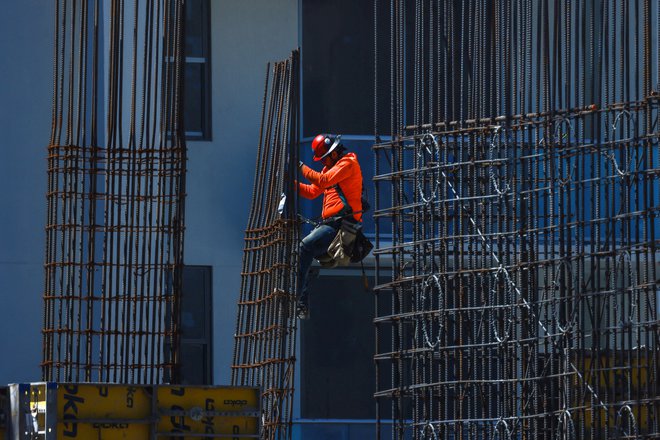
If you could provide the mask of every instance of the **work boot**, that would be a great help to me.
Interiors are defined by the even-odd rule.
[[[308,305],[304,302],[300,301],[297,304],[296,310],[296,314],[298,318],[302,320],[306,320],[310,318],[310,314]]]

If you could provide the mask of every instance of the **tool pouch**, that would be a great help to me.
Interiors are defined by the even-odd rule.
[[[361,233],[361,224],[344,220],[335,237],[329,246],[328,251],[328,255],[333,261],[335,266],[347,266],[351,261],[355,241],[358,233]]]

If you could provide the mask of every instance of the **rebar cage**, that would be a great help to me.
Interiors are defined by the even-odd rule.
[[[660,180],[658,58],[658,2],[588,1],[394,1],[385,6],[375,1],[376,32],[390,36],[390,46],[377,48],[377,55],[390,59],[391,121],[389,139],[375,144],[376,228],[376,348],[378,420],[394,419],[393,439],[507,439],[660,438],[658,238]]]
[[[269,64],[267,68],[259,146],[256,159],[255,177],[245,241],[241,287],[238,308],[232,370],[232,384],[257,386],[262,388],[262,439],[290,439],[292,434],[293,403],[297,322],[295,312],[299,239],[298,202],[293,179],[297,172],[299,139],[299,53],[296,49],[287,60]]]
[[[48,174],[43,343],[43,381],[154,383],[177,382],[178,315],[183,247],[186,145],[183,135],[182,102],[182,74],[183,0],[118,1],[111,4],[92,0],[57,0],[55,4],[53,123],[48,152]],[[101,22],[107,27],[103,38]]]

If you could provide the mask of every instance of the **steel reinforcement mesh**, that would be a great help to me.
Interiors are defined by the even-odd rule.
[[[377,422],[392,419],[394,439],[547,439],[660,438],[660,290],[658,240],[660,201],[659,5],[654,1],[611,1],[563,2],[548,0],[411,1],[395,0],[384,5],[376,0],[374,14],[378,57],[389,59],[390,71],[376,73],[389,78],[388,90],[381,88],[376,96],[391,96],[390,131],[376,117],[378,141],[375,146],[376,316]]]
[[[289,59],[268,65],[266,79],[259,144],[256,158],[255,177],[245,241],[241,287],[238,307],[231,381],[233,385],[256,386],[262,388],[262,439],[290,439],[292,434],[293,403],[297,320],[295,312],[299,237],[298,204],[292,178],[297,173],[299,138],[299,53],[295,50]]]
[[[52,132],[48,150],[48,172],[42,380],[52,381],[144,383],[177,383],[178,316],[183,246],[186,149],[182,121],[182,47],[184,12],[182,0],[116,1],[104,8],[104,2],[94,1],[59,0],[55,2],[54,79]]]

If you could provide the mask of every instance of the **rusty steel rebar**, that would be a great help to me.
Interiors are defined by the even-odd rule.
[[[176,382],[178,357],[178,306],[183,258],[184,207],[186,154],[182,115],[183,0],[113,1],[105,16],[102,2],[91,0],[59,0],[55,1],[54,87],[51,137],[48,148],[48,175],[42,380],[54,381],[144,383]],[[108,29],[106,40],[102,35],[101,20]]]
[[[292,434],[293,403],[297,322],[295,312],[297,261],[299,236],[298,201],[292,178],[296,176],[299,144],[299,53],[295,50],[288,59],[268,65],[267,69],[260,134],[250,212],[245,237],[241,289],[239,298],[232,370],[232,384],[262,387],[262,439],[290,439]]]
[[[391,140],[375,143],[376,295],[376,346],[378,439],[382,420],[393,418],[393,439],[545,439],[660,438],[659,236],[660,157],[659,40],[660,5],[650,1],[573,2],[517,0],[435,1],[393,0],[388,7],[375,0],[374,7],[389,10],[387,22],[375,10],[377,32],[390,36],[390,45],[376,54],[390,60]]]

